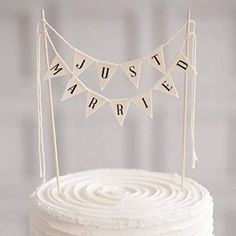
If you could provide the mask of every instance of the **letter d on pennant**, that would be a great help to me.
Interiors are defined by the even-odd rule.
[[[196,72],[194,67],[191,64],[189,60],[185,57],[181,51],[179,51],[176,56],[170,68],[170,71],[181,72],[192,73],[192,74]]]

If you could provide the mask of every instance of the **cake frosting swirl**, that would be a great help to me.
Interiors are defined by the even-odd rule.
[[[56,183],[55,179],[50,180],[39,187],[31,196],[32,204],[30,219],[30,236],[127,236],[131,234],[138,236],[213,236],[213,202],[209,192],[195,181],[186,178],[184,190],[182,192],[180,184],[181,180],[179,176],[175,174],[170,174],[131,169],[98,169],[71,174],[60,177],[61,191],[62,193],[60,197],[57,192]]]

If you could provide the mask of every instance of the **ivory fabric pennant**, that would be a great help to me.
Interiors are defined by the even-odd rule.
[[[127,99],[123,99],[119,100],[111,100],[110,102],[112,110],[120,126],[122,126],[127,113],[129,108],[129,100]]]
[[[108,100],[106,98],[94,92],[90,91],[89,90],[87,94],[86,111],[86,118],[93,114],[96,111]]]
[[[123,71],[131,82],[133,83],[136,88],[138,88],[139,84],[140,77],[141,65],[141,59],[135,59],[137,60],[132,60],[125,63],[121,65],[120,66]]]
[[[163,47],[158,47],[160,48],[157,48],[152,52],[148,54],[148,55],[143,58],[143,60],[144,60],[152,66],[161,72],[161,73],[166,74],[165,58],[164,55]]]
[[[169,95],[174,96],[178,98],[179,97],[175,86],[171,76],[168,72],[168,74],[162,77],[155,85],[153,89],[156,90],[158,90]]]
[[[67,74],[69,74],[71,73],[68,68],[62,60],[61,58],[56,55],[51,64],[49,68],[46,73],[44,78],[47,79],[49,79],[57,77],[63,76]]]
[[[62,98],[61,101],[63,101],[78,95],[83,92],[87,90],[86,89],[83,83],[81,83],[78,79],[74,78],[73,78],[69,80],[66,86],[66,89],[65,90]]]
[[[192,66],[190,62],[186,57],[181,51],[178,51],[177,55],[176,55],[174,60],[170,68],[171,71],[178,72],[183,72],[190,73],[192,74],[196,72],[194,67]]]
[[[74,53],[74,59],[73,70],[73,74],[74,76],[78,76],[88,68],[94,61],[94,59],[88,55],[78,50],[75,50]]]
[[[151,118],[153,118],[153,114],[152,97],[152,90],[150,90],[142,94],[131,98],[131,101],[137,106]]]
[[[116,71],[118,67],[118,65],[113,63],[105,62],[98,61],[97,64],[97,71],[100,84],[101,91],[102,90],[103,90],[112,77]]]

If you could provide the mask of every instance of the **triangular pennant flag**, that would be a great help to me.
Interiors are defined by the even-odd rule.
[[[97,69],[98,77],[100,82],[100,86],[101,90],[103,90],[114,74],[118,67],[118,65],[116,64],[104,62],[99,61],[98,63],[97,61]]]
[[[125,99],[121,99],[123,100],[111,100],[110,102],[112,110],[120,126],[122,126],[125,118],[128,111],[129,105],[129,100]]]
[[[131,99],[132,102],[136,105],[151,118],[153,117],[153,113],[152,100],[152,90],[150,90],[140,95],[136,96],[132,98]]]
[[[148,55],[143,58],[143,60],[144,60],[151,65],[160,71],[161,73],[166,74],[165,58],[164,55],[163,47],[158,47],[160,48],[157,48],[152,52],[148,54]]]
[[[131,82],[133,83],[136,88],[138,88],[139,84],[140,74],[141,66],[141,62],[143,62],[139,59],[137,59],[135,60],[129,61],[121,65],[120,66],[123,71]]]
[[[179,72],[194,73],[195,73],[195,68],[191,65],[190,61],[184,56],[184,54],[180,51],[179,50],[170,68],[171,71]]]
[[[158,90],[172,96],[178,97],[178,94],[175,86],[170,74],[167,74],[167,75],[161,78],[156,84],[153,89],[156,90]]]
[[[106,98],[94,92],[88,91],[87,95],[86,110],[86,117],[88,117],[100,108],[107,100]]]
[[[74,76],[78,76],[83,72],[94,62],[93,58],[86,54],[78,50],[75,50],[74,53],[74,59],[73,70],[73,74]]]
[[[49,68],[45,75],[45,79],[47,79],[63,76],[70,73],[69,69],[68,68],[62,60],[61,58],[60,58],[56,55],[51,64],[49,67]]]
[[[78,79],[74,78],[73,78],[69,80],[66,86],[66,88],[64,92],[63,96],[61,100],[62,101],[66,100],[70,98],[78,95],[86,90],[86,88]]]

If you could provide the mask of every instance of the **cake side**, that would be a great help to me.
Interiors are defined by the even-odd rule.
[[[173,236],[171,235],[180,236],[213,236],[213,202],[209,192],[195,181],[190,179],[186,179],[184,191],[181,191],[180,180],[179,175],[145,171],[132,169],[99,169],[67,175],[61,177],[61,185],[62,195],[58,197],[55,179],[50,180],[38,188],[32,195],[32,207],[30,219],[30,236],[73,236],[71,235],[79,236],[125,236],[132,233],[136,236]]]

